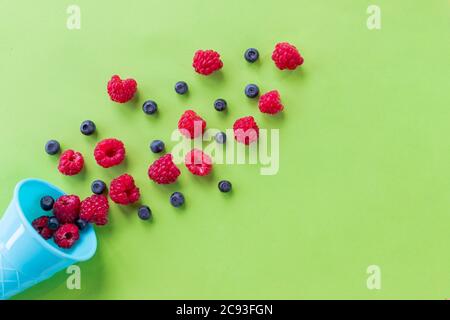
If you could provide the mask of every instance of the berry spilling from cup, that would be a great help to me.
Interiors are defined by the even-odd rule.
[[[100,226],[108,224],[109,205],[107,196],[95,194],[82,201],[75,195],[64,195],[55,200],[50,196],[47,195],[41,198],[40,205],[43,210],[51,213],[54,215],[44,215],[37,218],[32,222],[33,228],[46,240],[54,239],[55,244],[61,248],[66,249],[72,248],[82,235],[82,231],[85,230],[87,225],[91,223]]]

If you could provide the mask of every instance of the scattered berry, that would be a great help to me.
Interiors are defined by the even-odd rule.
[[[122,80],[118,75],[114,75],[108,83],[107,86],[107,90],[111,100],[119,103],[123,103],[127,102],[132,99],[137,90],[137,83],[134,79],[130,79]]]
[[[185,159],[185,164],[188,169],[192,174],[200,176],[205,176],[209,174],[212,169],[212,161],[210,157],[202,151],[194,148],[186,154]]]
[[[59,223],[58,219],[56,217],[52,216],[53,217],[49,217],[48,222],[48,227],[49,229],[54,231],[58,229],[60,224]]]
[[[60,149],[60,145],[58,141],[54,140],[49,140],[45,145],[45,150],[47,154],[51,155],[55,155],[55,154],[59,153]]]
[[[87,228],[85,227],[87,227],[89,223],[86,221],[82,219],[77,219],[75,223],[75,224],[78,228],[81,231],[85,229]]]
[[[63,195],[55,202],[53,210],[54,215],[61,224],[72,223],[79,217],[80,207],[80,200],[78,196],[74,195]]]
[[[62,225],[54,234],[53,237],[55,242],[58,246],[62,248],[67,249],[71,248],[79,238],[79,231],[77,226],[73,224],[70,223]]]
[[[253,63],[258,60],[259,56],[259,53],[257,49],[253,48],[250,48],[246,50],[244,56],[245,58],[248,62]]]
[[[150,208],[147,206],[141,206],[138,210],[138,215],[140,219],[144,220],[148,220],[152,217],[152,213]]]
[[[134,203],[139,200],[140,196],[140,192],[139,188],[135,184],[135,182],[132,176],[128,174],[124,174],[112,180],[110,185],[109,192],[110,197],[112,201],[118,204],[125,205]]]
[[[156,102],[151,100],[148,100],[143,104],[142,109],[145,114],[152,115],[157,112],[157,104]]]
[[[186,94],[188,90],[188,86],[186,82],[182,81],[180,81],[175,84],[175,89],[176,93],[180,94],[181,95]]]
[[[261,96],[259,100],[259,108],[261,112],[273,115],[276,114],[284,109],[284,107],[281,101],[280,95],[278,91],[277,90],[273,90],[266,93]]]
[[[178,123],[178,128],[183,135],[188,138],[193,139],[199,136],[203,135],[206,127],[206,122],[197,114],[192,110],[188,110],[183,113]]]
[[[245,95],[250,98],[254,98],[258,96],[259,94],[259,87],[257,85],[253,84],[248,84],[245,88]]]
[[[45,211],[48,211],[52,210],[55,202],[53,198],[50,196],[45,196],[41,198],[40,203],[41,208]]]
[[[293,70],[302,65],[304,61],[303,57],[301,56],[296,47],[286,42],[283,42],[276,44],[275,48],[272,54],[272,59],[280,70],[288,69]]]
[[[97,195],[103,194],[106,189],[106,183],[101,180],[96,180],[92,182],[91,187],[91,191],[95,194],[99,194]]]
[[[214,72],[222,68],[223,67],[223,63],[220,58],[220,54],[213,50],[198,50],[195,54],[193,60],[193,66],[196,72],[203,75],[209,75]]]
[[[112,138],[110,139],[106,139],[99,142],[95,148],[94,152],[94,156],[97,163],[104,168],[107,168],[118,165],[124,160],[125,156],[125,148],[123,142],[116,139]]]
[[[53,230],[51,230],[48,226],[48,222],[49,218],[46,216],[41,216],[33,221],[32,224],[33,228],[45,239],[47,240],[51,238],[53,234]]]
[[[83,121],[80,127],[80,130],[82,134],[87,135],[91,135],[95,132],[96,128],[96,126],[94,122],[90,120],[85,120],[87,121]]]
[[[181,173],[177,166],[173,163],[173,156],[170,154],[166,154],[153,162],[153,164],[149,166],[148,172],[149,178],[159,184],[170,184],[175,182]]]
[[[218,187],[220,191],[225,193],[230,192],[232,188],[232,184],[228,181],[224,180],[219,182]]]
[[[59,160],[58,170],[63,174],[68,176],[72,176],[77,174],[83,169],[84,165],[84,159],[81,153],[73,151],[74,150],[68,150],[64,152],[63,152]]]
[[[218,132],[215,136],[215,138],[216,142],[220,144],[224,144],[226,143],[226,139],[227,137],[225,133],[223,132]]]
[[[164,142],[160,140],[155,140],[151,142],[150,147],[151,151],[154,153],[159,153],[163,151],[165,147]]]
[[[227,102],[223,99],[217,99],[214,103],[214,108],[218,111],[224,111],[227,107]]]
[[[107,197],[103,195],[99,195],[95,194],[85,199],[81,202],[80,209],[80,218],[88,222],[93,223],[99,226],[107,225],[108,221],[109,206]]]
[[[235,138],[239,142],[248,145],[259,138],[259,128],[252,116],[247,116],[249,117],[244,117],[239,119],[235,121],[233,127]]]
[[[185,199],[182,193],[178,192],[175,192],[171,195],[170,200],[171,204],[175,207],[179,207],[183,205],[185,201]]]

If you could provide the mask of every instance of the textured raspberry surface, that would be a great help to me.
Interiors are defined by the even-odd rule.
[[[109,205],[107,197],[103,195],[93,195],[81,201],[80,212],[80,218],[91,223],[101,226],[106,225],[108,222]]]
[[[48,228],[48,223],[49,217],[47,216],[41,216],[33,221],[32,224],[33,228],[46,240],[50,239],[53,235],[53,231],[52,230]]]
[[[303,64],[304,60],[298,51],[296,47],[286,42],[282,42],[277,44],[276,44],[275,48],[272,54],[272,59],[275,63],[277,67],[281,70],[287,69],[292,70],[296,69],[299,66]]]
[[[201,118],[194,110],[188,110],[183,113],[178,123],[178,128],[182,134],[188,138],[193,139],[199,136],[203,135],[206,127],[206,121]]]
[[[196,72],[203,75],[209,75],[214,72],[222,68],[223,67],[223,63],[220,58],[220,54],[213,50],[198,50],[195,54],[193,60],[193,66]]]
[[[58,170],[63,174],[68,176],[72,176],[77,174],[83,169],[84,165],[84,159],[81,153],[73,151],[74,150],[67,150],[61,154],[59,161]]]
[[[57,200],[54,205],[53,212],[55,216],[61,224],[68,223],[74,223],[79,216],[80,210],[80,200],[78,196],[74,195],[64,195]]]
[[[188,169],[192,174],[200,176],[206,176],[211,172],[212,168],[212,161],[210,157],[202,151],[198,149],[194,149],[186,154],[185,159],[185,164]]]
[[[96,146],[94,152],[94,156],[97,163],[102,167],[107,168],[118,165],[124,160],[125,156],[125,148],[123,143],[119,140],[112,138],[110,139],[106,139],[99,142]]]
[[[114,75],[108,83],[107,88],[108,93],[111,99],[116,102],[123,103],[127,102],[132,99],[137,90],[137,82],[133,79],[128,79],[122,80],[118,75]]]
[[[280,95],[277,90],[273,90],[266,93],[261,96],[259,100],[259,108],[261,112],[273,115],[283,110],[284,108],[283,103],[282,105]]]
[[[243,143],[247,145],[255,141],[259,138],[259,128],[252,116],[247,116],[249,117],[244,117],[239,119],[235,121],[233,127],[235,138],[238,142]]]
[[[135,182],[132,176],[128,174],[124,174],[112,180],[110,185],[109,194],[112,201],[118,204],[125,205],[134,203],[139,200],[140,196],[140,192],[139,188],[135,184]]]
[[[67,249],[71,248],[76,242],[80,237],[78,228],[75,224],[67,223],[69,224],[64,224],[58,228],[58,230],[54,233],[53,237],[55,242],[59,247]]]
[[[153,164],[149,166],[148,172],[149,178],[159,184],[167,184],[174,183],[178,177],[181,173],[177,166],[173,163],[173,156],[170,154],[166,154],[153,162]]]

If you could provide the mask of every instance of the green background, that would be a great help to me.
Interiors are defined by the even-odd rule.
[[[15,183],[26,177],[40,177],[82,197],[89,196],[90,182],[97,177],[108,181],[126,171],[134,176],[143,193],[142,202],[152,207],[154,222],[139,221],[134,208],[121,208],[111,203],[111,225],[98,230],[99,248],[94,259],[81,264],[82,290],[66,290],[64,271],[17,297],[24,299],[60,299],[273,298],[277,299],[340,298],[425,298],[442,299],[450,297],[450,259],[448,250],[450,218],[450,183],[449,2],[445,0],[309,1],[108,1],[104,0],[42,1],[1,0],[0,11],[1,40],[0,45],[1,97],[0,124],[0,207],[7,208]],[[149,141],[161,137],[172,148],[169,138],[181,113],[191,106],[206,119],[210,128],[229,128],[237,117],[254,115],[261,128],[280,128],[280,172],[273,176],[261,176],[257,165],[217,165],[212,178],[195,178],[183,167],[179,184],[159,187],[146,177],[147,166],[156,158],[148,149]],[[72,148],[85,154],[87,168],[80,176],[64,177],[56,171],[57,157],[46,156],[42,148],[49,138],[59,139],[64,149]],[[272,118],[259,112],[255,102],[243,96],[243,87],[251,81],[260,85],[261,90],[279,89],[285,106],[284,116]],[[124,140],[128,156],[125,164],[108,170],[97,166],[91,154],[97,141],[111,136]],[[293,73],[277,71],[269,56],[278,41],[294,42],[305,58],[305,65]],[[138,80],[139,97],[125,106],[112,103],[106,93],[106,83],[113,73]],[[222,53],[224,69],[210,78],[195,74],[190,63],[195,50],[212,48]],[[379,4],[382,14],[382,29],[371,31],[366,27],[368,5]],[[76,3],[81,9],[81,30],[66,29],[67,5]],[[382,273],[382,290],[367,290],[367,266],[379,265]],[[95,120],[99,135],[87,138],[79,133],[79,124],[86,119]],[[171,208],[167,197],[177,189],[188,198],[185,209]],[[147,117],[140,110],[143,101],[150,98],[159,102],[159,116]],[[244,62],[243,53],[248,46],[260,49],[261,61],[253,65]],[[220,178],[232,180],[235,189],[230,195],[221,194],[215,187]],[[177,96],[172,89],[177,80],[187,80],[191,90],[188,96]],[[229,112],[221,115],[211,105],[220,96],[229,102]]]

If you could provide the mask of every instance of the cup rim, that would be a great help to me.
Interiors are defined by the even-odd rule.
[[[22,222],[35,239],[44,247],[55,255],[65,259],[68,259],[76,261],[84,261],[88,260],[93,257],[96,251],[97,247],[97,240],[95,230],[90,230],[93,234],[93,239],[94,243],[91,250],[84,254],[79,255],[71,254],[66,253],[56,248],[51,245],[36,232],[32,226],[30,221],[26,218],[19,201],[19,191],[23,185],[29,182],[37,182],[45,185],[59,192],[64,195],[66,194],[63,190],[48,182],[41,179],[33,178],[29,178],[21,181],[17,184],[14,191],[15,205],[18,212],[20,218]],[[94,228],[91,225],[90,228]]]

